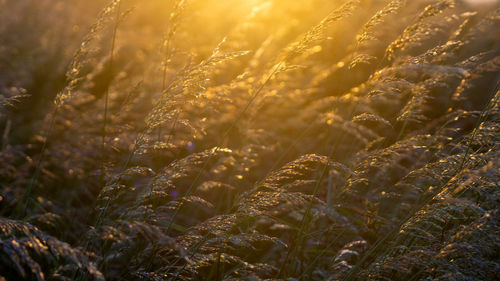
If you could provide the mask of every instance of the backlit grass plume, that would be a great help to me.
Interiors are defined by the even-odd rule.
[[[87,65],[90,56],[96,52],[95,47],[91,46],[92,42],[96,41],[96,39],[103,35],[100,33],[106,28],[107,24],[112,20],[116,10],[121,0],[113,0],[101,11],[95,23],[90,28],[90,29],[83,39],[78,50],[73,57],[73,60],[66,74],[67,84],[64,88],[56,97],[55,102],[57,106],[61,106],[73,93],[85,78],[82,72]]]
[[[425,23],[425,19],[436,16],[440,14],[446,9],[450,8],[454,6],[454,0],[443,0],[426,6],[424,9],[417,17],[412,24],[405,28],[405,29],[398,38],[391,43],[386,49],[385,56],[388,60],[392,60],[396,51],[403,49],[410,43],[422,39],[420,38],[429,32],[429,25]]]

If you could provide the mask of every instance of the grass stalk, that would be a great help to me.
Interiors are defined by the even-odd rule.
[[[48,140],[52,133],[55,123],[59,108],[58,106],[55,106],[54,110],[50,119],[49,127],[43,140],[36,166],[35,165],[35,170],[29,182],[29,184],[25,193],[22,200],[18,202],[24,202],[24,206],[20,212],[16,217],[23,218],[26,216],[27,211],[31,194],[33,190],[35,183],[38,179],[41,173],[41,166],[44,159],[46,149]]]
[[[106,88],[104,95],[105,97],[105,102],[102,127],[101,136],[101,173],[99,182],[101,187],[104,185],[105,175],[105,168],[106,154],[105,150],[106,146],[106,139],[108,122],[109,100],[109,90],[110,86],[108,85]],[[115,21],[112,32],[112,36],[110,53],[109,66],[109,78],[113,77],[114,65],[114,60],[116,40],[120,21],[121,5],[121,1],[119,1],[116,10]]]

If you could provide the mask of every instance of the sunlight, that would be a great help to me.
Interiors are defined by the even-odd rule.
[[[494,4],[492,3],[500,4],[500,1],[498,0],[464,0],[468,3],[473,4]]]

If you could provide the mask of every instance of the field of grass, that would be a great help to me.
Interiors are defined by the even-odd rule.
[[[0,0],[0,280],[252,280],[500,280],[500,2],[478,4],[459,0],[305,0]]]

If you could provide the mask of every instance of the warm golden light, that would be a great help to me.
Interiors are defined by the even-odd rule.
[[[499,275],[500,92],[500,11],[498,1],[446,0],[167,0],[0,0],[0,280],[93,280],[187,281],[272,280],[497,280]]]

